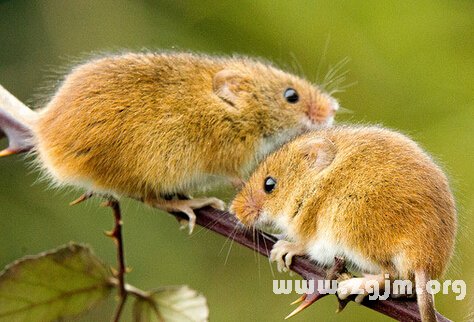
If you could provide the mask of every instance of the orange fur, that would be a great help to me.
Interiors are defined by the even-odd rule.
[[[236,178],[244,176],[261,157],[295,134],[309,128],[327,125],[332,122],[337,105],[334,99],[323,93],[315,86],[302,79],[264,63],[246,58],[220,58],[186,53],[138,54],[129,53],[92,60],[73,69],[46,107],[41,111],[34,128],[36,150],[40,163],[58,182],[82,186],[88,189],[141,198],[153,198],[163,193],[186,192],[218,177]],[[283,92],[288,87],[296,88],[300,95],[300,101],[294,105],[284,101]],[[213,79],[215,75],[223,70],[227,71]]]
[[[456,229],[456,209],[446,176],[432,160],[416,143],[396,132],[377,127],[336,127],[312,132],[297,138],[276,151],[261,163],[244,188],[236,197],[231,207],[241,221],[247,225],[259,224],[263,221],[269,221],[282,229],[289,239],[306,246],[309,255],[312,242],[320,237],[324,239],[329,232],[333,244],[343,249],[360,254],[363,259],[378,266],[382,272],[392,272],[392,278],[398,277],[414,279],[414,271],[422,271],[432,278],[440,278],[445,270],[453,251]],[[314,144],[314,139],[321,139],[336,152],[321,170],[317,165],[318,152],[308,158],[308,147],[320,152],[323,147]],[[277,180],[276,189],[269,195],[263,191],[263,181],[269,175]],[[327,153],[322,153],[321,158],[328,158]]]

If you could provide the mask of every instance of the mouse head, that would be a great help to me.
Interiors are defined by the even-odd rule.
[[[336,112],[339,108],[338,101],[316,86],[303,79],[275,68],[267,64],[251,61],[244,61],[244,64],[236,64],[219,71],[213,76],[213,89],[215,94],[237,111],[245,111],[253,114],[258,113],[268,121],[260,125],[266,128],[266,134],[271,134],[282,130],[293,129],[305,130],[318,128],[332,124]]]
[[[251,176],[249,180],[233,201],[230,209],[245,226],[253,226],[264,227],[270,225],[286,234],[291,227],[292,220],[301,209],[302,197],[307,196],[314,190],[319,176],[333,161],[336,155],[336,149],[334,145],[329,139],[319,136],[314,132],[300,137],[288,143],[265,159]]]

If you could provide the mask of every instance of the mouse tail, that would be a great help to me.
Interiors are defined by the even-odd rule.
[[[33,147],[33,133],[32,126],[39,115],[24,104],[0,85],[0,139],[5,136],[8,138],[8,147],[0,152],[0,157],[25,152],[31,150]]]
[[[434,309],[434,298],[433,294],[428,293],[427,288],[427,284],[430,280],[429,275],[424,271],[419,270],[415,272],[415,283],[417,291],[417,301],[422,322],[437,322],[435,307]]]

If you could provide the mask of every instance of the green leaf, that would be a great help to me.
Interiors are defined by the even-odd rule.
[[[208,321],[209,311],[206,299],[203,295],[192,289],[187,286],[177,286],[164,288],[151,292],[147,298],[137,298],[133,308],[134,322],[153,322],[157,321],[176,322],[201,322]]]
[[[0,321],[53,321],[65,316],[78,314],[90,308],[108,295],[113,287],[111,283],[111,274],[102,262],[85,246],[71,243],[60,248],[33,256],[28,256],[14,262],[6,267],[0,274]]]

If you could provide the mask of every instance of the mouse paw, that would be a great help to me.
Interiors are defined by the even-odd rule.
[[[410,285],[412,286],[410,288],[409,285],[397,287],[394,285],[391,290],[390,297],[395,299],[399,299],[403,298],[410,299],[416,298],[416,291],[414,285]]]
[[[222,211],[225,210],[226,206],[225,202],[219,199],[214,197],[209,197],[211,198],[204,198],[202,199],[205,204],[205,206],[210,206],[214,208]],[[203,205],[202,207],[204,207]]]
[[[196,221],[196,216],[193,210],[191,209],[183,209],[180,211],[184,213],[187,215],[188,219],[180,219],[178,220],[180,225],[180,230],[184,230],[187,228],[190,235],[191,235],[194,229]]]
[[[356,300],[359,299],[359,303],[369,294],[364,287],[365,282],[365,278],[351,278],[343,281],[338,284],[337,295],[339,299],[343,300],[347,299],[350,295],[357,294]]]
[[[277,268],[279,272],[285,272],[289,271],[292,260],[294,256],[305,255],[305,249],[303,245],[299,243],[284,241],[286,240],[278,240],[274,245],[271,251],[270,256],[270,261],[275,261],[277,264]]]
[[[354,300],[356,303],[360,303],[370,294],[375,292],[379,292],[379,294],[383,291],[385,283],[385,278],[384,274],[378,275],[374,275],[364,274],[364,277],[346,279],[338,283],[337,295],[340,300],[345,300],[352,295],[356,295]]]
[[[225,210],[225,203],[218,198],[210,197],[211,198],[181,199],[175,199],[153,198],[145,199],[145,203],[151,206],[162,210],[171,213],[175,213],[180,212],[185,214],[189,219],[179,219],[180,229],[188,228],[190,235],[194,228],[196,220],[196,216],[194,212],[194,209],[202,208],[206,206],[210,206],[220,210]]]

